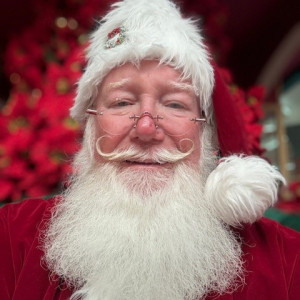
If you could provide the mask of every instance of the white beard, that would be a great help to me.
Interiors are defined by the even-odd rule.
[[[203,185],[200,173],[182,163],[177,164],[173,169],[164,171],[160,174],[149,172],[121,172],[116,163],[106,163],[77,176],[61,202],[55,209],[54,215],[50,221],[44,242],[45,260],[50,270],[61,277],[76,290],[71,299],[102,300],[141,300],[161,299],[165,300],[200,299],[210,292],[221,293],[230,292],[242,283],[242,267],[240,242],[228,228],[212,215],[202,195]],[[138,192],[146,189],[152,191],[145,194]],[[158,182],[164,182],[159,188],[154,188]]]

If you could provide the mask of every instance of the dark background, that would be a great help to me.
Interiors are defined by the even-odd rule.
[[[229,8],[229,18],[226,30],[232,42],[232,49],[228,57],[227,66],[230,68],[234,75],[235,82],[244,88],[246,88],[254,84],[264,65],[272,53],[289,31],[300,19],[300,5],[299,0],[221,0]],[[43,11],[37,16],[32,7],[32,0],[1,0],[0,7],[0,96],[2,103],[7,99],[9,93],[10,85],[8,80],[3,73],[3,56],[7,42],[11,35],[18,35],[24,26],[26,26],[37,17],[43,17]],[[196,5],[201,5],[201,1],[195,1]]]

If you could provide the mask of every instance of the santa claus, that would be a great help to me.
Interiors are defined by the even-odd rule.
[[[125,0],[114,4],[92,36],[87,55],[88,65],[78,85],[78,92],[70,115],[84,126],[84,137],[81,149],[74,160],[74,172],[70,185],[63,194],[50,200],[29,200],[17,205],[6,206],[1,212],[1,264],[3,268],[0,287],[1,299],[28,299],[143,300],[245,299],[300,299],[299,266],[300,240],[298,234],[272,221],[261,218],[265,210],[276,202],[278,184],[285,181],[280,173],[262,159],[251,155],[246,142],[244,125],[237,109],[211,58],[194,20],[183,18],[175,5],[167,0]]]

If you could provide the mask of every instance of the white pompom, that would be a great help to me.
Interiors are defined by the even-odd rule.
[[[275,204],[277,200],[277,192],[279,183],[285,183],[284,177],[272,166],[263,159],[255,156],[235,156],[235,155],[223,159],[216,169],[208,177],[205,187],[205,195],[208,202],[221,220],[232,226],[237,226],[243,223],[252,223],[262,217],[266,209]]]

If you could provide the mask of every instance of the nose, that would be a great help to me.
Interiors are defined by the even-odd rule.
[[[158,142],[162,140],[164,136],[164,133],[162,129],[158,127],[156,123],[157,123],[156,117],[154,118],[150,113],[146,112],[145,112],[140,115],[132,131],[131,137],[140,141],[145,142]]]

